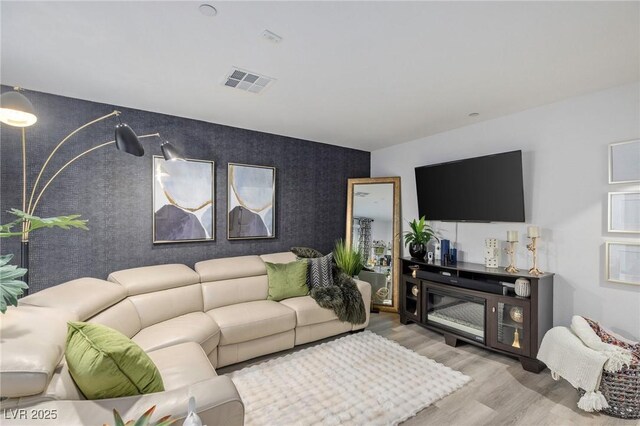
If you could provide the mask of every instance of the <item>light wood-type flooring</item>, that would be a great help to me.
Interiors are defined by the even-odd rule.
[[[523,370],[517,359],[501,355],[467,344],[454,348],[446,345],[443,336],[414,324],[404,325],[400,324],[398,315],[387,313],[371,314],[369,330],[394,341],[418,353],[466,374],[472,378],[471,382],[459,390],[423,410],[402,424],[406,426],[427,425],[579,425],[640,425],[640,421],[616,419],[605,415],[585,413],[577,408],[578,393],[564,380],[556,382],[552,379],[548,370],[535,374]],[[227,373],[332,339],[297,347],[289,351],[274,354],[220,369],[219,374]],[[410,389],[406,396],[410,398]]]

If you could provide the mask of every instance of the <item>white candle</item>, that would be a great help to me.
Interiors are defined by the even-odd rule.
[[[507,241],[510,242],[518,242],[518,231],[507,231]]]
[[[539,227],[537,226],[529,226],[528,229],[528,237],[531,238],[537,238],[540,236],[539,231]]]

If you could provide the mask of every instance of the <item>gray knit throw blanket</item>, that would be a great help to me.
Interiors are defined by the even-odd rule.
[[[363,324],[366,320],[366,311],[367,307],[364,304],[362,296],[354,280],[349,276],[334,266],[333,271],[333,285],[329,286],[316,286],[310,290],[310,295],[322,308],[332,309],[340,321],[348,322],[356,325]]]

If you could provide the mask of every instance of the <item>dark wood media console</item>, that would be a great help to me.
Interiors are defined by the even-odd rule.
[[[535,358],[543,336],[553,325],[553,274],[549,273],[533,276],[524,271],[512,274],[505,272],[503,268],[487,268],[483,265],[464,262],[448,265],[437,262],[432,264],[412,258],[401,258],[400,319],[402,324],[413,322],[443,334],[447,344],[454,347],[463,341],[494,351],[518,358],[525,370],[538,373],[546,367]],[[530,280],[531,297],[518,297],[511,286],[520,277]],[[420,267],[414,278],[410,266]]]

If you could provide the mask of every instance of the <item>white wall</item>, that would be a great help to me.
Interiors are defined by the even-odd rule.
[[[379,150],[372,152],[372,177],[402,176],[402,217],[409,220],[417,216],[417,206],[414,167],[429,164],[519,149],[523,151],[524,184],[527,222],[542,227],[542,239],[539,255],[539,267],[544,271],[554,272],[554,324],[568,325],[572,315],[579,314],[593,318],[627,337],[640,339],[640,286],[609,283],[604,278],[604,242],[608,240],[639,239],[631,234],[622,236],[606,233],[607,207],[607,192],[638,188],[631,185],[608,185],[607,159],[608,143],[640,138],[640,84],[632,84],[578,97]],[[517,230],[525,234],[527,224],[519,223],[460,223],[458,227],[458,247],[464,261],[483,263],[484,238],[495,237],[505,241],[507,230]],[[455,240],[455,224],[436,222],[435,226],[445,238]],[[522,243],[518,251],[518,268],[523,269],[530,267],[530,255]]]

